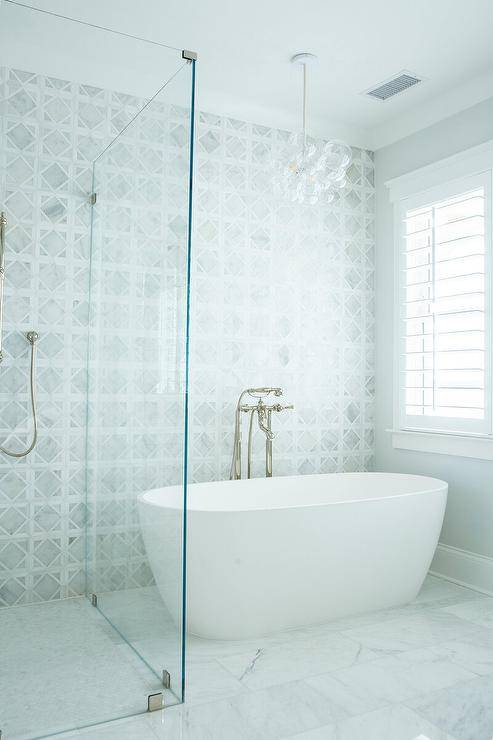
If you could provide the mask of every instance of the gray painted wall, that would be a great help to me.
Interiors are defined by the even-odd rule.
[[[449,500],[441,540],[445,544],[493,557],[493,462],[392,449],[391,435],[384,430],[392,428],[393,308],[393,292],[391,288],[394,277],[393,213],[385,181],[489,140],[493,138],[493,97],[477,105],[381,150],[376,153],[376,233],[377,251],[376,268],[377,284],[376,335],[377,339],[376,404],[376,470],[425,474],[439,477],[449,481]]]

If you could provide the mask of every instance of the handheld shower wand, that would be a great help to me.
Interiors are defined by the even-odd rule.
[[[38,435],[37,414],[35,373],[36,369],[36,343],[39,337],[36,331],[29,331],[25,336],[31,347],[30,374],[30,391],[31,409],[33,424],[33,433],[31,443],[23,450],[17,452],[8,449],[0,445],[0,451],[11,457],[20,458],[27,456],[34,448],[36,444]],[[0,363],[3,359],[3,349],[2,345],[3,325],[3,305],[5,274],[5,232],[7,224],[7,219],[5,213],[1,211],[0,216]]]

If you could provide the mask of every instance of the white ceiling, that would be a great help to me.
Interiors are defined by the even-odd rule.
[[[376,149],[493,95],[493,0],[355,0],[301,0],[243,0],[148,0],[25,0],[29,5],[199,52],[198,75],[199,105],[202,109],[286,128],[298,128],[301,84],[300,70],[288,64],[292,54],[303,50],[318,54],[319,62],[310,74],[309,99],[309,127],[315,135],[341,137],[353,144]],[[405,69],[425,77],[427,81],[384,103],[363,97],[360,92]],[[104,70],[109,54],[103,43],[87,50],[92,65]],[[53,38],[28,53],[31,64],[36,52],[42,65],[57,41]],[[121,88],[135,87],[139,82],[122,73]]]

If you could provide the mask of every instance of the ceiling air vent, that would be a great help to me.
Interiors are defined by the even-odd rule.
[[[364,92],[364,94],[376,99],[383,101],[400,93],[421,82],[423,79],[408,72],[402,72],[383,83]]]

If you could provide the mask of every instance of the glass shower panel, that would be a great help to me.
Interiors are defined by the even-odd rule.
[[[95,605],[160,680],[167,692],[165,703],[176,703],[182,699],[183,671],[183,576],[186,385],[190,155],[190,137],[193,115],[190,97],[194,64],[183,60],[176,72],[151,101],[132,120],[94,162],[90,311],[91,334],[89,360],[88,473],[88,591]],[[156,506],[143,500],[146,493],[176,485],[165,494],[167,507]]]
[[[0,438],[21,448],[31,429],[28,416],[29,360],[25,333],[34,328],[39,334],[36,382],[40,432],[35,449],[27,457],[13,461],[0,454],[0,736],[35,738],[147,711],[148,695],[163,693],[163,670],[171,674],[171,688],[164,700],[169,704],[181,698],[181,625],[184,450],[185,335],[192,73],[194,66],[183,61],[181,50],[4,0],[0,4],[0,210],[6,213],[4,355],[0,368]],[[139,527],[137,497],[142,490],[179,483],[164,527],[166,607],[157,595]],[[88,332],[89,336],[89,411],[87,392]],[[91,205],[90,193],[97,192],[97,202]]]

